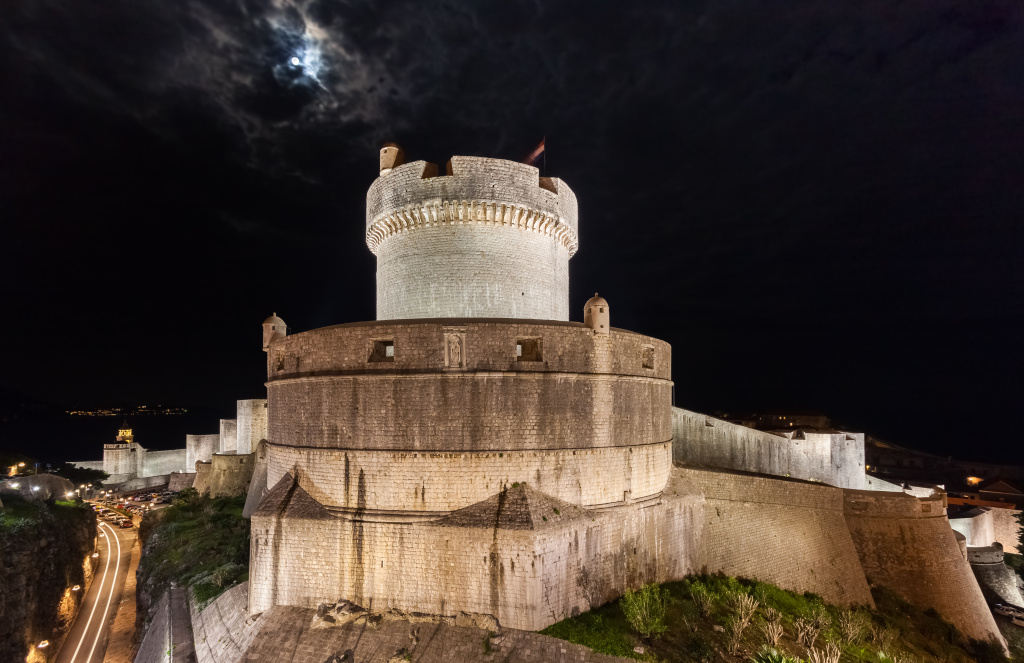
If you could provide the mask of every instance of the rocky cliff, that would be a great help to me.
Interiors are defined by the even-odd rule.
[[[5,495],[5,505],[0,511],[0,625],[0,661],[23,661],[38,662],[51,660],[71,624],[84,591],[71,591],[74,585],[85,587],[89,556],[93,550],[96,536],[96,521],[94,513],[87,507],[62,503],[48,504],[26,500],[17,496]],[[50,643],[44,650],[37,647],[44,640]]]

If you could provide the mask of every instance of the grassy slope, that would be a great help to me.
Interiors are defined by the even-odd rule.
[[[808,616],[815,607],[825,608],[836,624],[841,609],[826,604],[814,595],[798,595],[764,583],[719,576],[695,576],[683,581],[663,585],[671,596],[666,615],[667,630],[661,638],[646,640],[637,635],[627,622],[617,601],[546,628],[542,633],[591,647],[596,651],[648,661],[691,662],[746,660],[764,644],[765,640],[757,625],[761,620],[757,615],[744,633],[739,656],[727,655],[726,633],[714,631],[714,626],[724,626],[731,614],[724,601],[719,601],[710,619],[701,618],[690,596],[690,584],[701,584],[720,596],[733,591],[751,593],[765,606],[774,607],[783,613],[785,633],[779,649],[804,659],[808,653],[795,640],[793,621],[802,616]],[[873,592],[878,610],[869,611],[873,624],[896,630],[898,635],[886,653],[900,655],[903,660],[925,663],[955,663],[971,661],[1005,661],[992,646],[979,643],[967,643],[955,628],[944,621],[933,610],[922,610],[909,605],[894,593],[881,589]],[[841,660],[845,663],[877,660],[878,647],[871,641],[863,640],[844,649]],[[1011,645],[1016,661],[1024,661],[1024,637],[1015,637]],[[839,634],[834,625],[822,633],[818,640],[819,647]],[[637,644],[644,647],[645,654],[633,653]],[[1006,623],[1007,628],[1024,634],[1024,630]]]
[[[192,586],[198,600],[202,603],[208,602],[229,588],[248,579],[249,539],[249,521],[241,517],[245,497],[220,498],[194,497],[187,501],[177,500],[170,507],[146,514],[140,529],[144,551],[140,563],[140,586],[145,586],[150,595],[155,598],[163,594],[173,581],[177,586]]]

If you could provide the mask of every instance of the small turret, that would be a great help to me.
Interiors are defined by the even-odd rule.
[[[610,327],[610,319],[608,303],[604,298],[600,297],[595,293],[594,297],[587,301],[584,307],[584,325],[599,333],[609,333]]]
[[[263,329],[263,348],[264,352],[268,351],[271,342],[276,338],[282,338],[288,335],[287,326],[281,318],[277,317],[275,312],[272,316],[268,318],[262,323]]]
[[[380,169],[379,174],[382,176],[390,172],[395,168],[405,163],[405,156],[403,151],[396,143],[385,143],[380,152]]]

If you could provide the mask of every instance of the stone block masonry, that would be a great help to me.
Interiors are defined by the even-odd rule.
[[[267,438],[267,411],[268,405],[266,399],[237,400],[236,412],[237,427],[236,431],[237,441],[237,453],[246,454],[253,452],[259,442]]]
[[[600,510],[589,510],[548,497],[524,485],[511,487],[488,500],[432,522],[405,522],[400,518],[359,513],[350,518],[336,516],[315,501],[287,474],[266,498],[253,518],[250,614],[260,613],[276,605],[310,607],[342,597],[377,611],[392,609],[441,615],[469,612],[494,616],[503,626],[534,630],[617,598],[628,588],[681,578],[697,570],[697,540],[703,500],[674,483],[661,497],[645,502]]]
[[[702,562],[710,572],[720,571],[728,575],[752,578],[771,583],[792,591],[817,593],[827,601],[840,605],[875,605],[844,518],[842,489],[809,482],[743,473],[682,467],[676,469],[681,480],[706,497],[700,542]]]
[[[757,430],[698,413],[672,407],[673,449],[675,462],[686,464],[730,469],[817,481],[844,488],[865,489],[864,441],[863,434],[842,432],[815,433],[799,431],[795,433],[779,434]]]
[[[844,496],[845,517],[864,572],[870,582],[890,588],[916,606],[934,609],[967,636],[980,640],[994,639],[1005,645],[968,562],[965,552],[950,527],[943,508],[941,497],[917,498],[900,493],[847,490]]]

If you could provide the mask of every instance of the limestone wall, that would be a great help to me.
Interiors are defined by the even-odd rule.
[[[143,466],[138,476],[145,477],[163,475],[187,469],[186,460],[187,454],[186,449],[177,449],[162,451],[146,451],[139,454]]]
[[[388,510],[438,514],[461,508],[485,499],[516,482],[527,483],[556,498],[587,507],[620,503],[625,499],[639,499],[657,494],[663,489],[671,471],[671,445],[667,441],[658,444],[594,449],[566,450],[533,450],[437,452],[338,450],[269,445],[266,483],[274,486],[286,473],[298,471],[300,485],[321,504],[348,509],[357,508],[358,486],[363,486],[365,495],[362,507],[371,510]]]
[[[757,579],[797,592],[813,592],[838,605],[873,605],[870,591],[844,518],[842,490],[830,486],[758,475],[683,467],[676,469],[682,481],[704,495],[706,502],[701,536],[702,564],[710,571]]]
[[[244,660],[244,656],[256,635],[266,623],[266,613],[249,622],[247,607],[249,582],[245,582],[228,590],[200,611],[193,595],[189,592],[189,601],[194,637],[196,659],[198,663],[233,663]]]
[[[997,508],[991,508],[990,513],[993,522],[994,536],[994,541],[1000,543],[1006,553],[1015,554],[1024,554],[1020,544],[1020,530],[1021,526],[1016,517],[1022,512],[1016,510]]]
[[[367,194],[367,244],[378,257],[377,278],[377,319],[482,317],[567,320],[569,316],[568,287],[568,260],[578,247],[576,198],[567,185],[555,178],[540,178],[536,167],[503,160],[455,156],[448,175],[436,176],[437,167],[421,161],[405,164],[376,179]]]
[[[154,605],[151,611],[152,618],[146,630],[133,663],[167,663],[170,659],[168,653],[171,649],[170,632],[169,595],[165,593]]]
[[[919,499],[903,494],[853,490],[846,490],[844,504],[846,519],[862,566],[869,581],[896,591],[914,605],[934,609],[969,637],[984,640],[993,637],[1003,642],[968,562],[945,516],[941,497]]]
[[[169,475],[157,475],[146,477],[133,477],[119,484],[117,488],[120,492],[128,492],[166,485],[169,480]]]
[[[104,444],[104,462],[103,471],[112,476],[117,475],[136,475],[137,469],[135,451],[135,445],[131,443]]]
[[[993,517],[988,509],[976,508],[949,518],[950,527],[965,536],[966,545],[974,547],[991,545],[995,540],[995,531]]]
[[[674,443],[673,450],[676,462],[692,465],[730,469],[819,481],[843,488],[865,488],[863,433],[803,433],[803,439],[791,439],[787,436],[756,430],[697,413],[673,407],[671,411]]]
[[[234,453],[237,449],[237,421],[233,420],[221,419],[219,423],[220,424],[219,435],[219,447],[218,451],[221,453]]]
[[[696,571],[696,543],[702,518],[700,497],[686,494],[668,495],[644,508],[629,506],[589,512],[555,500],[529,527],[495,527],[500,515],[476,520],[471,512],[464,521],[458,512],[441,523],[407,523],[391,521],[350,520],[333,516],[317,504],[299,487],[285,489],[289,499],[304,503],[295,509],[269,510],[265,507],[280,491],[276,487],[253,517],[249,614],[261,613],[275,605],[310,607],[342,597],[380,612],[389,608],[451,616],[461,611],[494,615],[503,626],[535,630],[619,596],[626,588],[647,582],[674,580]],[[502,500],[513,500],[515,496],[494,498],[500,514]]]
[[[168,479],[168,490],[174,492],[178,492],[184,489],[193,487],[196,474],[193,470],[193,472],[180,472],[172,473]]]
[[[253,472],[254,454],[218,454],[213,455],[210,464],[198,462],[196,466],[197,471],[193,487],[201,494],[208,493],[213,497],[243,495],[247,493]]]
[[[104,463],[103,459],[98,461],[74,461],[69,464],[85,469],[92,469],[97,470],[104,471]]]
[[[218,451],[220,443],[220,434],[200,435],[194,435],[190,434],[186,436],[186,460],[184,469],[187,471],[194,471],[196,461],[209,462],[214,453]]]
[[[250,399],[246,400],[238,400],[236,409],[237,433],[237,453],[246,454],[253,452],[260,441],[267,438],[267,415],[268,405],[266,399]]]
[[[476,450],[580,448],[659,443],[671,440],[670,399],[670,346],[658,339],[616,330],[604,336],[579,325],[475,321],[428,321],[421,323],[344,325],[299,334],[275,341],[270,347],[269,438],[275,445],[404,450]],[[543,361],[516,361],[518,339],[541,339]],[[376,338],[394,343],[394,361],[369,362]],[[460,336],[462,368],[447,366],[446,338]],[[644,368],[644,348],[652,350],[653,368]]]

